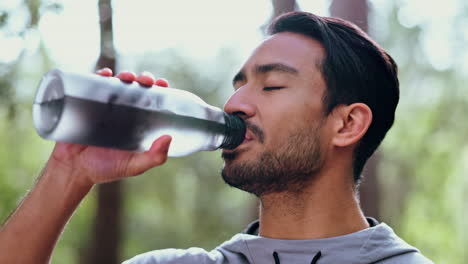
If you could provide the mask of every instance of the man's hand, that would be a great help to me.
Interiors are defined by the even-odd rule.
[[[167,154],[171,139],[170,136],[162,136],[153,142],[151,148],[147,151],[142,153],[138,153],[106,148],[67,143],[57,142],[50,159],[48,167],[59,168],[65,171],[69,171],[72,176],[78,178],[82,184],[92,186],[93,184],[113,181],[127,177],[141,174],[149,169],[163,164],[167,159]],[[163,79],[155,79],[151,73],[144,72],[137,76],[131,72],[121,72],[116,77],[126,82],[131,82],[135,81],[139,82],[142,86],[149,87],[156,85],[163,87],[168,87],[168,82]],[[97,71],[98,75],[112,77],[112,70],[105,68]]]

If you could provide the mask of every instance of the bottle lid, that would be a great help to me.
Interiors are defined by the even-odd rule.
[[[225,119],[225,137],[223,142],[220,147],[226,149],[233,149],[240,145],[244,141],[246,130],[245,122],[241,118],[237,116],[224,113]]]

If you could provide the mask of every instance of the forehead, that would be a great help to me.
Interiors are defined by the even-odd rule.
[[[285,32],[272,35],[261,43],[254,51],[244,65],[243,70],[248,71],[256,65],[259,65],[273,63],[282,63],[298,69],[300,74],[310,74],[310,73],[319,71],[319,66],[324,59],[325,51],[321,43],[313,39],[297,33]]]

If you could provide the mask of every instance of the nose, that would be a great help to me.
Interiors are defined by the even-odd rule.
[[[255,115],[255,108],[252,99],[249,95],[245,86],[238,89],[234,93],[227,101],[224,106],[224,112],[231,114],[236,115],[244,119],[247,119]]]

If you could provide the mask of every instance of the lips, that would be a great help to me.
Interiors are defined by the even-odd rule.
[[[245,121],[246,129],[243,142],[235,148],[230,150],[228,149],[223,149],[223,153],[225,154],[229,154],[243,152],[249,149],[249,145],[258,141],[258,143],[263,144],[264,140],[264,134],[261,128],[258,126],[248,121]]]
[[[234,149],[228,150],[230,149],[223,149],[223,152],[226,153],[230,153],[238,151],[241,148],[247,143],[253,141],[254,139],[254,137],[252,133],[247,129],[245,134],[243,142],[238,146]]]
[[[249,141],[253,139],[252,135],[249,130],[246,130],[245,137],[244,141]]]
[[[244,140],[242,144],[241,145],[247,142],[252,141],[256,138],[255,137],[253,133],[248,129],[246,131]]]

